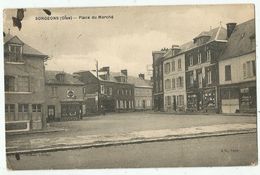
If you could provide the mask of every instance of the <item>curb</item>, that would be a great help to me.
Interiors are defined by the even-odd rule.
[[[68,145],[56,147],[44,148],[35,149],[27,150],[10,151],[6,151],[6,155],[23,154],[39,153],[48,152],[62,151],[78,149],[97,148],[101,147],[114,146],[132,144],[138,144],[152,142],[168,141],[179,140],[193,139],[198,138],[213,137],[231,135],[243,134],[256,133],[256,129],[247,129],[249,130],[233,131],[232,130],[228,131],[211,133],[194,134],[190,135],[182,135],[166,136],[161,138],[157,138],[137,139],[139,138],[122,141],[114,141],[110,142],[98,143],[75,145]]]

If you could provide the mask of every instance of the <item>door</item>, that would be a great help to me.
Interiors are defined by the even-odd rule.
[[[142,105],[144,110],[146,106],[145,101],[146,100],[142,100]]]
[[[176,96],[173,96],[173,110],[176,111]]]
[[[55,115],[55,106],[53,105],[48,105],[48,121],[54,121]]]

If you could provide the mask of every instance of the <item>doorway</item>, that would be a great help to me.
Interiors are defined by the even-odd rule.
[[[55,117],[55,106],[53,105],[48,105],[48,121],[46,122],[54,121]]]

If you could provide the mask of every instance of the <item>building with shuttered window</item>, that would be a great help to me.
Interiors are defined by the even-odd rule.
[[[219,65],[219,70],[220,100],[219,100],[221,112],[226,113],[245,112],[256,113],[256,54],[255,31],[255,20],[253,19],[246,22],[236,25],[236,23],[231,23],[227,25],[228,31],[228,42],[225,50],[220,58]]]
[[[45,73],[44,61],[47,60],[48,56],[42,53],[25,43],[17,36],[13,36],[7,33],[4,37],[4,67],[5,95],[5,109],[6,129],[7,131],[36,129],[42,129],[45,125],[45,90],[45,78],[44,71]]]

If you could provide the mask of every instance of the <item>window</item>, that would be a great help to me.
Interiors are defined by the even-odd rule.
[[[172,61],[172,70],[174,73],[175,69],[175,61]]]
[[[171,89],[171,84],[170,79],[166,79],[168,80],[165,80],[165,89],[168,89],[166,90]]]
[[[20,45],[13,45],[13,44],[11,45],[10,43],[9,48],[9,56],[7,61],[12,62],[21,62],[22,60],[22,46]]]
[[[167,96],[165,97],[166,105],[171,105],[171,96]]]
[[[13,104],[5,104],[5,111],[6,113],[11,112],[15,112],[15,105]]]
[[[225,68],[225,81],[230,81],[231,79],[231,65],[226,65]]]
[[[198,64],[201,64],[201,54],[199,50],[198,53]]]
[[[120,90],[118,88],[117,92],[118,96],[120,94]]]
[[[211,71],[208,71],[207,74],[207,84],[211,84],[212,83],[211,76]]]
[[[52,96],[57,96],[57,87],[55,86],[50,87],[52,88]]]
[[[183,77],[178,77],[177,80],[177,88],[182,88],[183,86]]]
[[[159,82],[159,90],[160,92],[163,88],[162,85],[163,83],[161,79]]]
[[[166,74],[170,73],[170,63],[165,63],[164,66],[164,71]]]
[[[105,89],[104,85],[100,85],[100,93],[103,94],[105,93]]]
[[[245,79],[248,78],[254,77],[256,74],[255,60],[251,61],[247,61],[247,62],[243,64],[243,76]]]
[[[32,112],[41,112],[41,104],[32,104]]]
[[[108,95],[112,95],[112,87],[109,87],[109,90]]]
[[[179,59],[178,62],[178,70],[181,70],[181,59]]]
[[[203,84],[202,83],[203,78],[202,73],[199,73],[198,76],[198,80],[199,88],[202,88]]]
[[[5,78],[5,90],[6,92],[15,91],[15,78],[12,76],[10,76],[6,75]]]
[[[86,87],[83,87],[83,94],[86,94]]]
[[[207,62],[210,62],[211,60],[211,50],[207,50],[206,54],[207,60]]]
[[[23,112],[24,113],[28,112],[28,104],[19,104],[18,107],[18,112]]]
[[[172,89],[175,89],[175,78],[173,78],[172,81]]]
[[[18,78],[18,88],[20,92],[29,92],[29,77],[27,76],[21,76],[19,77]]]
[[[189,62],[190,64],[188,65],[193,66],[193,56],[191,54],[189,58]]]
[[[180,106],[184,105],[184,96],[182,95],[178,95],[177,98],[177,105]]]
[[[194,78],[192,73],[191,71],[189,78],[191,87],[192,85],[193,87],[194,82]]]

